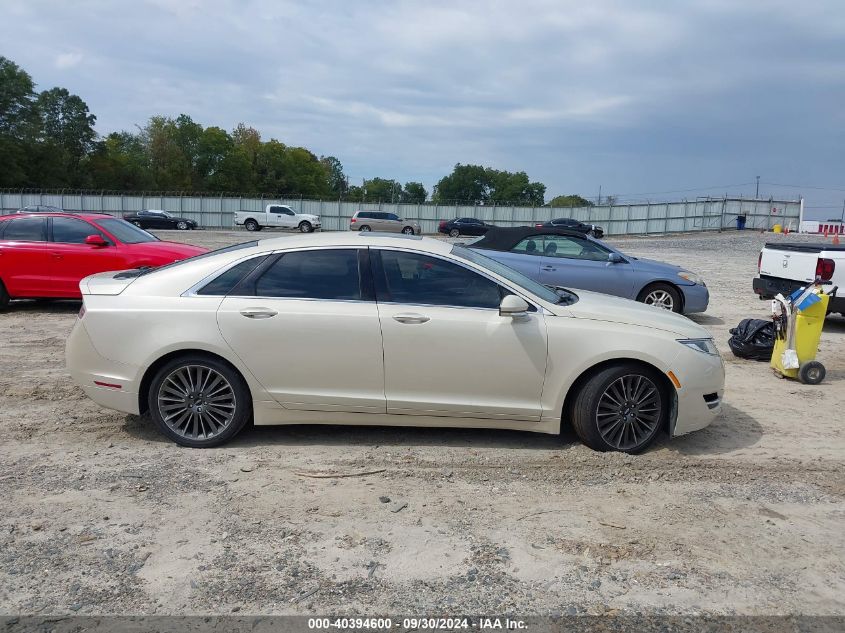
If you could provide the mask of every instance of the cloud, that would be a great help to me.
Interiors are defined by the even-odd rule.
[[[62,85],[83,97],[97,116],[99,132],[132,128],[154,114],[189,113],[196,121],[229,129],[242,120],[270,137],[340,157],[353,181],[377,175],[432,184],[460,161],[524,171],[548,184],[550,193],[634,191],[676,190],[709,183],[750,181],[759,173],[772,182],[840,182],[845,90],[845,13],[839,0],[771,1],[691,0],[685,3],[632,3],[625,0],[462,0],[393,0],[296,2],[275,0],[155,0],[117,5],[106,0],[61,4],[38,0],[7,0],[10,19],[0,24],[5,53],[29,71],[40,86]]]

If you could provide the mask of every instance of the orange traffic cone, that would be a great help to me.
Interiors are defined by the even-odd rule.
[[[839,234],[835,232],[832,242],[833,245],[839,245],[840,243]]]
[[[790,231],[789,226],[785,226],[784,229],[784,234],[787,235],[788,235]]]

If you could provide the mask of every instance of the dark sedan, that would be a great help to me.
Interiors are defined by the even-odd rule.
[[[567,229],[595,237],[600,238],[604,237],[604,232],[602,228],[598,226],[581,222],[571,218],[557,218],[546,222],[536,224],[535,227],[547,227]]]
[[[484,235],[493,225],[488,224],[479,219],[466,217],[445,221],[441,221],[438,228],[438,232],[446,234],[452,237],[458,237],[462,235],[477,236]]]
[[[175,216],[168,212],[161,210],[143,210],[129,214],[124,214],[124,219],[129,222],[141,228],[148,229],[171,229],[184,230],[195,229],[199,226],[196,221],[181,217]]]

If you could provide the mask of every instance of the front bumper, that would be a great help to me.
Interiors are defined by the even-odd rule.
[[[689,349],[684,349],[673,364],[672,370],[681,386],[676,388],[677,402],[676,416],[670,422],[670,437],[682,435],[707,427],[721,413],[725,376],[724,365],[720,356],[709,355]]]
[[[681,290],[684,296],[683,307],[683,314],[705,312],[709,304],[709,291],[706,286],[699,284],[693,285],[684,285],[678,286]]]
[[[66,366],[72,378],[94,402],[104,407],[128,413],[139,414],[138,388],[139,382],[138,378],[139,368],[107,359],[97,352],[85,328],[82,320],[78,318],[66,343]]]

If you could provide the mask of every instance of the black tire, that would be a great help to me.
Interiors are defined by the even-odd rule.
[[[309,233],[313,232],[313,227],[310,222],[306,221],[304,221],[300,223],[298,227],[301,233]]]
[[[251,232],[255,231],[259,231],[261,229],[260,225],[256,221],[252,219],[245,220],[244,226],[246,230]]]
[[[369,232],[371,231],[371,227],[367,225],[363,225],[359,228],[359,232]]]
[[[403,234],[410,235],[414,235],[415,233],[413,227],[407,226],[402,229],[401,233]]]
[[[798,374],[800,381],[805,384],[816,385],[820,383],[824,380],[826,373],[826,369],[823,364],[817,361],[810,361],[800,366]]]
[[[662,429],[666,428],[669,411],[669,399],[666,388],[657,372],[636,363],[624,362],[603,368],[592,376],[581,386],[570,407],[569,416],[575,433],[586,446],[598,451],[616,451],[634,454],[639,453],[650,445]],[[642,399],[638,401],[634,398],[620,405],[618,412],[608,407],[615,407],[607,394],[616,394],[620,384],[625,385],[624,380],[631,380],[638,394],[642,386]],[[622,434],[616,439],[616,432]],[[631,406],[630,402],[636,402],[635,406]],[[618,416],[617,420],[610,416]]]
[[[176,358],[163,365],[156,373],[150,385],[148,396],[148,406],[151,417],[162,434],[180,445],[195,448],[208,448],[224,444],[240,432],[252,417],[252,404],[249,390],[242,376],[227,364],[212,357],[196,354],[192,354]],[[191,424],[193,417],[189,418],[183,433],[166,421],[159,404],[159,395],[165,400],[174,400],[173,390],[168,387],[163,388],[165,381],[181,370],[195,371],[199,368],[213,372],[225,380],[232,395],[231,404],[220,405],[232,410],[231,419],[216,432],[203,433],[204,437],[199,437],[198,427],[205,431],[207,427],[202,422]],[[211,393],[195,392],[201,394],[198,400],[191,399],[191,406],[196,406],[201,411],[203,406],[208,404],[205,398],[219,394],[219,383],[211,383],[215,386]],[[175,407],[181,403],[161,405]],[[200,374],[197,382],[203,380]]]
[[[5,310],[8,306],[10,301],[10,297],[2,281],[0,281],[0,310]]]
[[[186,221],[185,223],[184,221],[180,221],[176,223],[176,229],[179,230],[189,230],[189,226]]]
[[[460,236],[460,232],[457,228],[453,228],[449,230],[449,236],[453,238],[459,237]]]
[[[132,221],[132,224],[136,226],[136,227],[143,228],[141,222],[139,221]]]
[[[681,295],[677,288],[667,283],[660,282],[647,285],[638,295],[637,301],[672,311],[678,313],[682,312],[682,306]],[[671,302],[671,307],[668,306]]]

